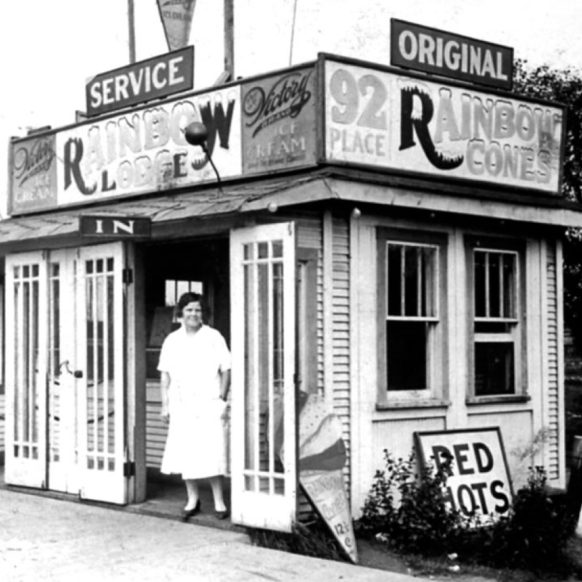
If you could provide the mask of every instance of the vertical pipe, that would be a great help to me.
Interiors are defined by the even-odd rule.
[[[224,66],[225,70],[229,75],[231,80],[234,80],[234,17],[233,0],[224,0]]]
[[[136,49],[135,42],[135,31],[134,8],[134,0],[128,0],[128,35],[129,57],[129,63],[135,63],[136,59],[135,50]]]

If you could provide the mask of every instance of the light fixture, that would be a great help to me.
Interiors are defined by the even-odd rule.
[[[216,175],[219,190],[223,195],[221,178],[211,156],[210,152],[207,147],[208,131],[207,127],[201,122],[198,121],[194,121],[185,127],[184,134],[186,140],[190,145],[199,146],[207,157]]]

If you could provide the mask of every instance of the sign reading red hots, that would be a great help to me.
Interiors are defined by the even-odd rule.
[[[100,74],[90,80],[86,86],[86,101],[87,115],[92,116],[185,91],[191,90],[193,86],[194,66],[194,48],[191,46],[184,49],[165,54],[124,67]]]
[[[512,85],[513,69],[513,48],[490,43],[391,18],[391,64],[412,69],[504,89],[510,90]]]

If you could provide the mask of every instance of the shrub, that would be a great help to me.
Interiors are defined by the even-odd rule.
[[[527,485],[518,491],[508,515],[501,518],[480,536],[480,551],[479,561],[494,566],[502,566],[508,564],[534,570],[555,570],[568,565],[565,549],[572,530],[566,524],[565,504],[563,498],[549,495],[546,486],[547,477],[545,471],[541,466],[530,469]]]
[[[356,524],[356,531],[363,536],[381,535],[382,539],[387,539],[395,548],[405,551],[439,554],[447,550],[469,526],[471,519],[447,505],[444,493],[444,487],[451,469],[452,459],[447,459],[436,471],[432,465],[417,473],[415,457],[413,452],[407,460],[394,458],[389,452],[384,450],[385,470],[377,472],[369,495],[363,508],[362,516]]]
[[[359,535],[379,539],[400,551],[433,555],[457,552],[463,561],[488,566],[505,568],[509,566],[536,571],[570,573],[577,569],[566,553],[568,538],[571,534],[564,499],[547,493],[545,470],[540,467],[530,468],[527,485],[516,493],[512,507],[507,514],[477,527],[477,516],[466,516],[450,507],[445,500],[445,485],[451,469],[451,459],[436,471],[432,467],[418,474],[413,453],[407,460],[393,458],[388,451],[384,451],[385,470],[376,473],[372,487],[364,505],[361,518],[356,523],[356,531]]]

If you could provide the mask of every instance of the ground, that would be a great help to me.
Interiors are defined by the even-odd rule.
[[[457,559],[453,560],[447,557],[440,560],[410,555],[401,555],[387,548],[385,544],[363,540],[358,540],[358,546],[360,557],[360,565],[412,575],[427,577],[439,582],[490,582],[494,581],[503,582],[572,582],[581,580],[579,576],[558,577],[547,574],[538,574],[521,570],[514,570],[509,567],[502,571],[495,569],[466,565]],[[582,537],[575,536],[568,549],[570,553],[582,567]]]

